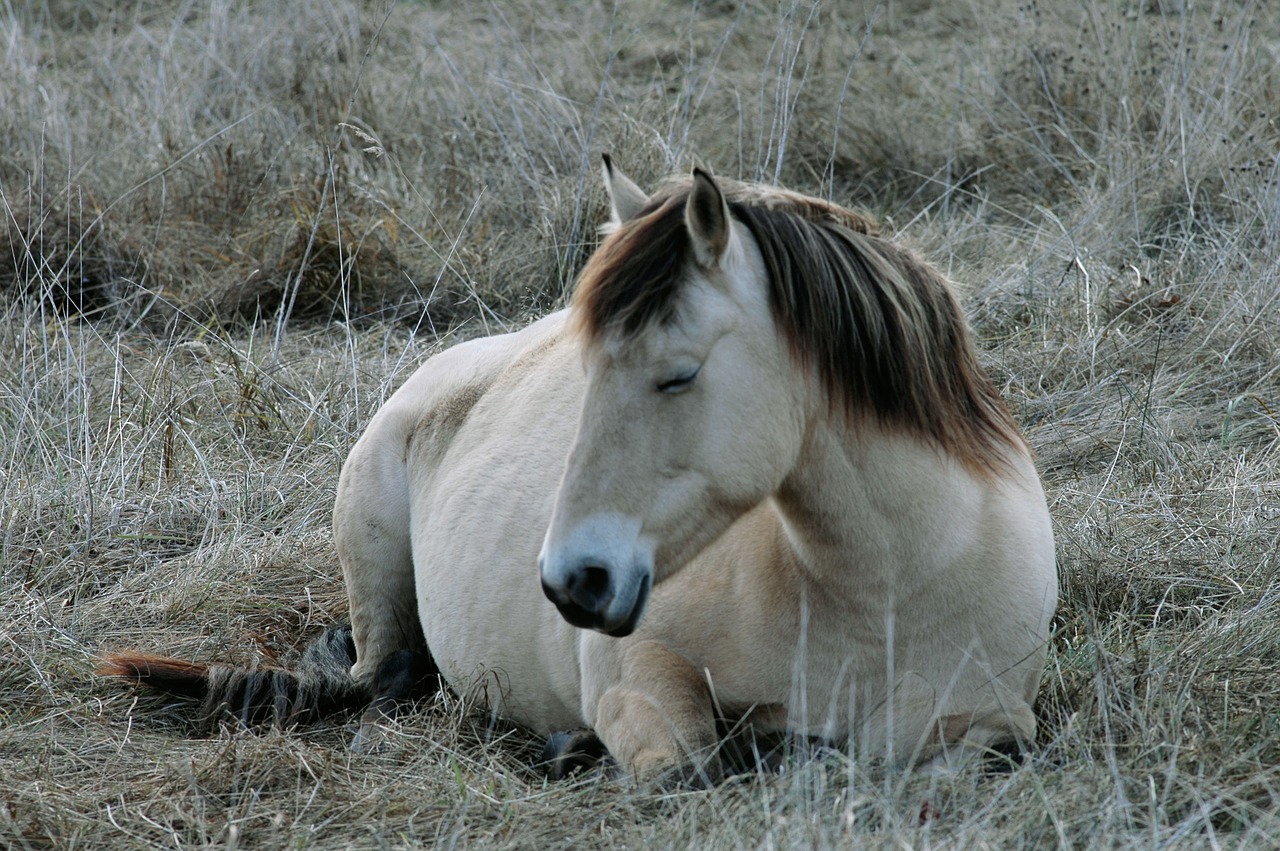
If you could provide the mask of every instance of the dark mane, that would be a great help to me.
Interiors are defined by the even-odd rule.
[[[1009,447],[1024,447],[1020,433],[976,357],[963,313],[944,277],[918,258],[880,237],[872,220],[820,200],[724,181],[731,217],[750,231],[765,261],[774,316],[799,365],[820,375],[833,406],[852,416],[870,413],[884,423],[900,425],[933,440],[976,472],[994,473],[1006,468],[1005,453]],[[651,322],[668,323],[674,317],[690,249],[684,218],[688,183],[657,200],[607,238],[582,272],[573,299],[575,325],[590,340],[608,334],[635,335]]]

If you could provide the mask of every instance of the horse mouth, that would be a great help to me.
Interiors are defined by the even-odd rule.
[[[621,638],[631,634],[636,628],[646,608],[648,598],[651,588],[651,578],[647,573],[643,578],[632,608],[621,625],[612,629],[603,629],[599,630],[612,637]]]

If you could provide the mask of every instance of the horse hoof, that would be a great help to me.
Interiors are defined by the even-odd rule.
[[[354,735],[350,744],[349,749],[352,753],[364,756],[376,754],[384,751],[387,747],[384,729],[376,723],[362,722]]]
[[[557,781],[567,779],[576,773],[588,771],[611,762],[608,752],[603,743],[593,731],[565,731],[552,734],[544,746],[540,765],[545,771],[550,780]]]

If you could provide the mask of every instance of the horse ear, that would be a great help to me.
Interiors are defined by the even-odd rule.
[[[730,216],[726,200],[714,178],[702,168],[695,168],[693,174],[693,184],[686,203],[686,223],[696,259],[699,265],[709,269],[718,265],[728,246],[730,227]]]
[[[604,182],[610,199],[613,224],[620,224],[636,216],[649,202],[649,198],[638,186],[615,167],[610,154],[602,154]]]

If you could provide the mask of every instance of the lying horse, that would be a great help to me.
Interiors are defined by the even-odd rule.
[[[614,214],[606,237],[581,274],[570,307],[514,333],[459,344],[428,360],[376,414],[341,471],[333,532],[350,599],[354,688],[379,694],[383,711],[418,674],[435,674],[460,693],[483,681],[490,709],[541,734],[589,727],[626,775],[720,775],[719,731],[734,727],[845,743],[854,754],[900,765],[950,764],[974,752],[1035,737],[1033,712],[1057,593],[1053,537],[1045,498],[1025,441],[977,360],[962,311],[942,275],[878,234],[871,220],[827,202],[774,188],[719,181],[701,169],[648,197],[606,159],[604,172]],[[147,659],[120,656],[111,672],[147,681]]]

